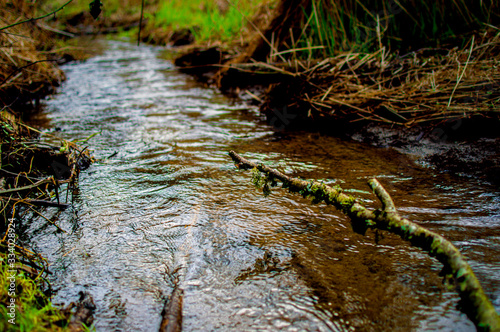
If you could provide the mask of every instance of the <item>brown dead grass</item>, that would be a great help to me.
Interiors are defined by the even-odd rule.
[[[226,64],[215,77],[216,84],[225,90],[235,90],[239,86],[246,87],[248,81],[258,74],[263,78],[258,83],[266,86],[266,79],[271,77],[262,111],[273,116],[276,109],[286,109],[301,118],[308,118],[315,122],[325,119],[354,122],[363,121],[402,125],[407,127],[424,122],[437,122],[452,118],[481,118],[500,120],[500,28],[488,24],[479,31],[473,31],[459,37],[469,41],[467,45],[461,48],[450,46],[439,48],[423,48],[403,55],[394,50],[390,50],[379,41],[379,50],[371,53],[338,52],[332,57],[315,58],[323,46],[293,47],[298,39],[306,33],[308,24],[304,27],[297,26],[303,13],[300,8],[306,8],[309,2],[302,0],[281,1],[265,28],[255,32],[255,37],[246,49]],[[276,76],[282,76],[277,84]]]
[[[63,72],[58,68],[53,59],[48,58],[47,53],[39,52],[49,50],[53,45],[50,32],[45,29],[42,22],[29,22],[4,30],[0,32],[0,103],[4,106],[18,100],[25,100],[30,99],[43,91],[49,90],[60,83],[64,78]],[[0,26],[5,26],[32,17],[34,9],[27,1],[16,1],[0,0]]]
[[[452,118],[466,118],[478,116],[500,118],[500,32],[489,30],[472,38],[468,46],[462,49],[424,49],[401,56],[384,57],[384,50],[371,54],[360,54],[348,53],[327,59],[314,65],[308,64],[298,67],[307,69],[294,73],[304,77],[309,86],[309,93],[296,97],[301,101],[308,103],[311,109],[321,116],[349,116],[353,121],[364,120],[401,124],[407,126],[423,122],[434,121]]]
[[[220,72],[218,82],[224,82],[220,77],[226,76],[229,68],[233,71],[267,74],[274,73],[284,76],[280,83],[272,85],[262,109],[266,114],[271,108],[284,107],[315,121],[326,118],[336,120],[380,122],[407,126],[427,122],[434,122],[452,118],[469,118],[478,117],[500,119],[500,30],[494,26],[470,34],[469,44],[462,48],[428,48],[402,55],[389,51],[383,46],[375,53],[344,52],[329,58],[300,60],[296,54],[314,50],[286,48],[279,52],[283,47],[275,36],[275,26],[284,20],[279,18],[290,14],[278,11],[274,20],[239,57],[232,60]],[[276,105],[276,99],[280,100],[281,105]],[[228,80],[232,84],[238,84],[232,80]]]

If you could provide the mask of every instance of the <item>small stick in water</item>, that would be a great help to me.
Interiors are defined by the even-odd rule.
[[[162,312],[162,321],[160,327],[159,332],[178,332],[182,331],[182,318],[183,296],[184,294],[182,289],[177,285],[176,285],[171,295],[166,303]]]

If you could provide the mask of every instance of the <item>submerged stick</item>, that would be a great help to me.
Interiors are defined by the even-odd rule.
[[[178,332],[182,331],[182,317],[183,299],[184,293],[182,289],[177,285],[176,285],[171,295],[166,303],[162,312],[162,321],[158,332]]]
[[[74,313],[71,318],[68,328],[69,332],[80,332],[88,330],[91,330],[92,323],[94,322],[94,314],[96,307],[93,298],[90,293],[80,291],[79,293],[80,297],[77,303],[71,303],[68,309],[76,308]]]
[[[500,316],[487,296],[470,266],[456,247],[442,236],[401,217],[398,213],[390,195],[376,179],[369,180],[368,184],[382,204],[382,208],[372,211],[357,203],[354,197],[343,193],[341,187],[331,187],[317,181],[307,181],[289,176],[262,164],[257,164],[246,159],[231,150],[229,155],[240,169],[253,169],[254,175],[253,183],[263,187],[265,195],[270,190],[269,185],[274,186],[277,180],[283,183],[283,188],[287,188],[292,192],[300,193],[305,197],[311,197],[316,201],[323,201],[327,204],[333,205],[348,215],[351,219],[353,227],[363,230],[370,228],[382,229],[398,235],[403,239],[435,256],[452,274],[462,300],[467,306],[469,318],[473,321],[479,331],[500,331]],[[264,173],[267,177],[262,179],[260,173]]]

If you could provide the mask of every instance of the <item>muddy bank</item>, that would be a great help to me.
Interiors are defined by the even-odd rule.
[[[410,156],[421,165],[434,168],[441,172],[455,175],[459,177],[471,177],[488,182],[500,189],[500,138],[498,134],[500,123],[483,119],[472,120],[462,119],[456,119],[434,124],[425,127],[405,128],[391,128],[387,126],[373,125],[366,125],[358,131],[349,135],[351,139],[380,147],[391,147]]]
[[[496,146],[500,124],[500,78],[498,70],[500,49],[500,35],[494,26],[496,21],[481,27],[474,25],[437,44],[431,40],[427,46],[417,41],[400,49],[390,49],[380,35],[373,53],[360,52],[353,49],[322,57],[312,51],[311,45],[302,49],[296,46],[296,39],[308,33],[304,12],[308,10],[310,1],[280,1],[272,15],[259,25],[259,32],[247,39],[244,46],[228,50],[221,47],[182,47],[175,63],[184,72],[194,75],[201,81],[231,95],[235,95],[259,105],[261,112],[278,132],[300,130],[317,131],[331,135],[364,142],[377,146],[397,148],[418,158],[421,163],[458,175],[474,176],[498,184],[498,150]],[[189,36],[178,45],[192,42],[191,32],[185,31],[178,35]],[[492,7],[492,21],[497,10]],[[396,20],[404,20],[401,16],[394,15]],[[302,52],[309,52],[309,57],[304,57]],[[314,46],[321,50],[327,45]],[[450,10],[450,15],[458,14]]]
[[[428,124],[427,126],[416,126],[411,128],[397,127],[382,124],[350,123],[342,121],[328,121],[318,124],[303,122],[295,122],[296,114],[284,108],[279,113],[276,108],[265,114],[267,122],[277,128],[278,136],[286,136],[287,132],[305,130],[311,132],[317,132],[338,137],[348,141],[352,140],[382,148],[393,148],[407,155],[421,166],[434,168],[440,172],[451,174],[459,177],[471,177],[489,183],[500,189],[500,139],[499,134],[500,122],[482,118],[474,119],[457,119]]]
[[[2,49],[0,53],[0,105],[4,110],[8,110],[22,116],[38,109],[40,99],[51,93],[65,80],[65,76],[59,65],[76,60],[84,60],[96,52],[89,43],[82,43],[78,45],[72,40],[67,38],[75,37],[71,33],[58,29],[55,23],[51,20],[52,16],[41,19],[37,19],[43,16],[36,6],[24,1],[13,2],[5,0],[0,0],[0,45]],[[62,12],[65,7],[61,6],[53,9],[55,13]]]
[[[500,91],[500,77],[495,69],[495,55],[500,51],[500,34],[494,35],[485,31],[483,42],[488,49],[465,66],[450,66],[451,62],[464,63],[467,50],[449,49],[423,50],[396,57],[384,64],[376,57],[367,54],[362,60],[355,55],[346,55],[303,63],[295,61],[287,62],[253,61],[235,53],[230,53],[218,47],[204,48],[183,48],[184,52],[174,62],[182,71],[196,76],[199,81],[218,88],[224,93],[237,96],[259,106],[262,114],[278,132],[303,130],[317,132],[371,144],[375,146],[396,148],[403,152],[414,156],[421,163],[456,175],[473,176],[498,185],[500,157],[498,146],[500,123],[499,109]],[[429,80],[441,86],[436,92]],[[438,70],[439,82],[430,79],[436,74]],[[462,81],[456,79],[464,74]],[[394,75],[394,71],[404,73]],[[484,49],[480,44],[477,49]]]

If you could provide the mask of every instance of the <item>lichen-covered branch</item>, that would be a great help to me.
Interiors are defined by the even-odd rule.
[[[305,197],[312,197],[314,201],[321,201],[335,206],[350,217],[354,227],[363,230],[370,228],[375,228],[389,231],[398,235],[412,244],[428,252],[431,256],[435,256],[452,274],[456,283],[458,291],[463,301],[467,305],[468,315],[479,331],[500,331],[500,317],[491,302],[486,295],[473,271],[459,251],[452,243],[440,235],[402,217],[398,214],[391,197],[376,179],[369,180],[368,184],[382,203],[382,209],[372,211],[359,204],[353,197],[342,192],[341,187],[332,187],[316,181],[308,181],[288,176],[263,164],[257,164],[246,159],[231,150],[229,154],[239,169],[254,169],[253,183],[264,188],[264,193],[268,193],[270,189],[268,185],[275,186],[278,181],[282,182],[284,188],[288,188],[292,192],[296,192]],[[260,172],[265,174],[265,178],[260,177]]]

